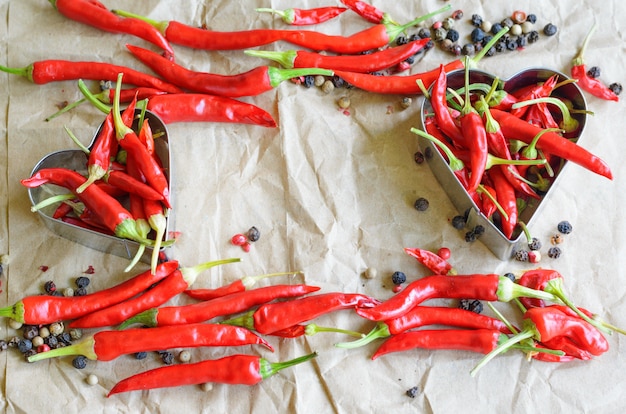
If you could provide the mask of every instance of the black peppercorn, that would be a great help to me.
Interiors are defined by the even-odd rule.
[[[18,343],[17,345],[18,349],[21,353],[25,353],[31,350],[33,346],[32,345],[32,341],[28,339],[21,339]]]
[[[255,242],[259,240],[260,238],[260,231],[254,226],[253,226],[248,230],[247,235],[248,241],[253,242]]]
[[[89,278],[84,276],[79,276],[75,281],[76,286],[79,288],[85,288],[90,284],[90,280]]]
[[[87,364],[87,359],[85,356],[79,355],[72,360],[72,364],[75,368],[79,369],[83,369],[86,368]]]
[[[25,325],[23,328],[23,337],[30,340],[39,335],[39,330],[37,326],[33,325]]]
[[[421,197],[417,199],[414,204],[414,208],[419,211],[425,211],[429,208],[429,204],[428,200],[422,197]]]
[[[147,356],[147,352],[143,351],[141,352],[139,352],[135,353],[135,358],[139,360],[145,359]]]
[[[56,285],[54,281],[50,280],[50,281],[45,282],[44,287],[45,292],[49,294],[53,294],[56,290]]]
[[[171,365],[172,364],[174,360],[174,356],[172,352],[168,351],[160,351],[159,353],[163,362],[167,365]]]

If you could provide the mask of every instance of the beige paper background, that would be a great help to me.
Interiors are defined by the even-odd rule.
[[[418,146],[410,128],[418,126],[419,98],[405,111],[398,106],[402,96],[377,96],[357,90],[337,90],[327,95],[316,88],[306,89],[287,82],[272,91],[245,100],[268,110],[280,125],[274,129],[232,124],[180,124],[168,126],[172,148],[175,229],[182,237],[167,253],[187,266],[218,258],[241,257],[243,262],[210,270],[200,277],[195,287],[215,287],[247,275],[302,269],[303,277],[280,280],[316,284],[325,291],[361,292],[384,300],[392,295],[388,276],[395,270],[405,271],[411,281],[427,273],[402,251],[402,247],[451,248],[453,265],[462,273],[503,273],[532,267],[528,264],[498,261],[481,243],[466,244],[448,222],[457,213],[426,165],[416,166],[412,157]],[[321,354],[313,362],[289,369],[255,387],[216,385],[208,392],[194,386],[124,394],[107,399],[105,395],[119,379],[161,365],[155,356],[136,362],[130,355],[111,362],[90,362],[85,370],[73,369],[70,357],[27,365],[14,349],[0,354],[0,410],[10,413],[53,412],[298,412],[303,413],[428,412],[441,413],[467,409],[485,412],[622,412],[625,405],[621,391],[625,382],[623,338],[616,334],[609,338],[611,350],[595,360],[560,365],[526,361],[522,354],[511,352],[492,361],[473,379],[468,373],[481,357],[467,352],[419,350],[368,360],[380,341],[360,350],[339,350],[332,345],[347,338],[333,333],[291,340],[268,339],[276,349],[274,355],[258,348],[192,349],[193,361],[241,352],[259,353],[271,361],[283,360],[316,350]],[[39,292],[47,279],[66,287],[91,264],[96,269],[90,289],[106,288],[124,279],[127,260],[92,250],[53,235],[30,209],[27,191],[18,183],[46,153],[73,147],[62,127],[66,125],[87,144],[103,116],[86,104],[51,122],[43,121],[62,102],[81,98],[73,81],[36,86],[19,77],[0,74],[0,192],[0,253],[9,253],[11,260],[2,277],[1,306]],[[559,221],[567,218],[575,227],[562,246],[564,254],[558,261],[545,257],[541,264],[563,273],[568,291],[575,302],[602,315],[618,326],[626,327],[624,271],[626,247],[624,214],[624,104],[588,98],[588,108],[596,113],[588,119],[582,145],[610,163],[615,177],[612,182],[570,164],[532,232],[547,244]],[[581,41],[594,20],[599,26],[586,55],[588,63],[600,66],[604,82],[624,81],[624,22],[626,6],[618,0],[579,3],[539,1],[472,1],[447,1],[466,13],[458,28],[463,36],[470,34],[469,16],[474,12],[496,22],[518,8],[538,15],[538,27],[553,21],[560,33],[522,51],[483,60],[480,68],[506,79],[524,68],[541,66],[566,72]],[[145,70],[124,48],[125,42],[151,47],[133,37],[109,34],[65,19],[44,0],[0,0],[0,64],[17,68],[42,59],[103,60]],[[254,7],[316,7],[335,2],[313,1],[145,1],[110,1],[105,5],[143,14],[158,20],[170,19],[223,31],[284,26],[280,20],[254,13]],[[243,72],[266,62],[245,56],[241,51],[205,52],[174,46],[178,62],[192,69],[225,74]],[[372,1],[400,21],[440,8],[444,1]],[[310,29],[347,35],[369,26],[348,11],[338,19]],[[373,326],[350,312],[338,312],[316,320],[318,324],[367,331]],[[229,243],[230,237],[255,225],[263,235],[247,255]],[[451,60],[452,56],[434,48],[412,70],[419,73]],[[352,100],[349,117],[338,110],[335,101],[344,94]],[[411,204],[419,195],[428,198],[431,208],[421,214]],[[370,266],[378,270],[379,278],[367,281],[359,275]],[[91,372],[101,379],[97,386],[88,386],[84,379]],[[282,43],[263,47],[270,50],[287,50],[295,47]],[[15,334],[3,320],[0,335],[7,338]],[[414,400],[404,392],[416,384],[421,391]],[[515,315],[507,305],[497,305],[505,313]],[[50,266],[46,274],[38,270],[41,265]]]

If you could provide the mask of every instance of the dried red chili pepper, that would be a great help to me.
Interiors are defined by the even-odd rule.
[[[0,65],[0,71],[18,75],[25,77],[30,81],[36,84],[45,84],[51,82],[82,79],[93,80],[97,80],[116,81],[119,73],[124,73],[124,82],[135,86],[155,88],[170,93],[182,93],[181,89],[158,78],[127,67],[103,62],[56,60],[41,60],[23,68],[11,68]]]
[[[344,5],[345,5],[360,16],[371,23],[378,24],[383,22],[385,18],[385,13],[381,10],[374,6],[363,1],[357,0],[341,0]]]
[[[322,315],[332,312],[345,309],[364,308],[377,305],[379,301],[363,294],[333,292],[309,296],[293,300],[262,305],[257,310],[222,322],[228,324],[232,324],[245,327],[263,334],[267,334],[288,328],[306,321],[312,320]]]
[[[188,305],[153,308],[142,312],[126,320],[118,328],[123,329],[133,324],[138,323],[152,327],[156,326],[177,325],[204,322],[219,316],[233,315],[272,301],[278,299],[294,298],[318,291],[319,287],[299,284],[295,285],[276,285],[238,292],[210,300]]]
[[[385,338],[405,332],[411,329],[432,325],[439,325],[459,328],[474,329],[484,329],[497,330],[502,333],[507,334],[511,333],[505,324],[498,319],[489,316],[476,313],[472,311],[459,308],[422,306],[417,306],[404,315],[399,317],[378,322],[376,326],[364,337],[356,341],[335,344],[335,346],[342,348],[355,348],[363,346],[379,338]]]
[[[224,357],[216,360],[206,360],[196,363],[180,364],[161,367],[140,373],[127,378],[117,383],[110,391],[107,396],[129,391],[181,386],[208,383],[216,383],[254,385],[284,369],[309,360],[317,356],[317,352],[283,362],[273,363],[262,357],[241,354]]]
[[[243,73],[231,75],[224,75],[213,73],[193,71],[166,59],[160,55],[147,49],[131,45],[126,45],[133,55],[156,73],[168,81],[182,88],[194,92],[234,98],[238,97],[255,96],[273,89],[284,81],[302,76],[314,75],[333,76],[333,71],[316,67],[291,69],[285,69],[267,66],[260,66]]]
[[[308,9],[296,8],[289,8],[284,10],[280,10],[269,8],[260,8],[254,9],[258,12],[267,12],[278,15],[285,23],[296,26],[309,25],[313,25],[322,23],[332,19],[338,16],[347,10],[347,8],[334,6],[329,6],[327,7],[320,7]]]
[[[238,262],[240,259],[224,259],[222,260],[212,261],[200,264],[193,267],[180,268],[171,273],[152,288],[133,298],[124,301],[112,306],[87,314],[70,322],[68,326],[74,328],[92,328],[118,325],[136,314],[160,305],[164,303],[190,286],[201,272],[212,267],[228,263]]]
[[[105,361],[110,361],[123,355],[141,352],[156,351],[173,348],[241,346],[246,345],[262,345],[269,349],[273,350],[270,344],[256,334],[246,329],[234,326],[214,324],[190,324],[178,326],[170,326],[146,329],[141,328],[122,330],[102,330],[76,343],[33,355],[28,358],[29,363],[51,358],[72,355],[82,355],[92,360]]]
[[[598,79],[588,76],[586,67],[583,56],[592,35],[596,27],[595,22],[586,37],[577,55],[572,59],[571,77],[577,81],[577,85],[587,92],[599,98],[606,100],[619,101],[618,95],[600,81]]]
[[[404,45],[395,47],[389,47],[385,49],[368,54],[354,55],[325,55],[320,53],[303,50],[274,51],[258,50],[246,50],[244,53],[250,56],[274,60],[286,68],[320,68],[353,72],[366,73],[376,72],[385,69],[389,68],[403,61],[416,54],[423,49],[430,40],[428,37],[410,42]]]
[[[133,35],[149,42],[161,48],[168,59],[174,59],[174,52],[171,46],[159,31],[153,26],[139,19],[122,17],[111,12],[99,0],[49,0],[52,5],[64,16],[72,20],[112,33],[120,33]]]
[[[204,288],[202,289],[190,289],[185,291],[184,293],[195,299],[206,301],[251,289],[258,281],[267,278],[279,276],[296,274],[302,272],[280,272],[278,273],[273,273],[254,276],[245,276],[226,285],[213,289]]]
[[[545,152],[553,155],[573,162],[593,172],[608,178],[612,180],[612,174],[610,169],[606,163],[601,159],[575,143],[553,132],[547,132],[541,136],[537,143],[537,147]],[[494,118],[499,123],[505,137],[512,139],[517,139],[529,144],[542,129],[512,115],[508,112],[492,109],[491,112]]]
[[[8,317],[20,322],[32,325],[41,325],[73,319],[116,304],[124,301],[142,292],[175,271],[179,265],[177,261],[168,261],[160,264],[154,274],[147,270],[115,286],[82,296],[58,296],[38,295],[25,297],[13,305],[0,309],[0,316]]]
[[[450,263],[438,255],[425,249],[415,248],[404,248],[405,253],[413,257],[435,274],[443,275],[450,274],[456,274],[456,271]]]
[[[535,297],[547,300],[557,300],[553,295],[542,291],[530,289],[517,284],[506,277],[495,274],[472,274],[468,275],[433,275],[418,279],[410,283],[401,291],[382,303],[371,308],[357,308],[356,312],[363,317],[370,320],[379,321],[402,316],[424,301],[433,298],[446,298],[453,299],[474,298],[479,300],[507,302],[518,297]]]
[[[487,354],[495,349],[509,338],[498,330],[488,329],[473,329],[469,330],[459,329],[432,329],[430,330],[421,330],[405,332],[392,336],[381,345],[371,358],[373,360],[383,355],[394,352],[401,352],[416,348],[431,349],[461,350]]]

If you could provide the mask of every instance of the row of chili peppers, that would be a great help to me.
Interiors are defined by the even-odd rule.
[[[603,333],[624,332],[576,306],[565,294],[563,277],[555,270],[535,269],[523,272],[519,276],[488,274],[455,275],[450,264],[440,257],[436,260],[425,249],[407,248],[407,252],[430,270],[437,269],[447,273],[436,273],[413,281],[404,289],[384,302],[360,293],[320,292],[318,287],[305,284],[273,284],[261,287],[253,287],[259,279],[284,273],[242,278],[216,289],[195,289],[190,286],[201,272],[214,266],[237,261],[233,259],[219,260],[184,269],[174,260],[159,263],[156,273],[145,271],[116,286],[82,296],[69,297],[46,295],[28,296],[11,306],[0,309],[0,315],[30,325],[43,325],[55,322],[66,322],[69,328],[105,328],[71,345],[30,355],[27,359],[32,362],[54,357],[81,355],[93,360],[109,361],[126,354],[176,348],[221,347],[260,345],[271,351],[272,347],[263,336],[293,338],[324,332],[335,332],[359,337],[356,341],[335,344],[341,348],[357,348],[380,338],[387,338],[371,358],[417,348],[463,350],[487,354],[472,371],[472,375],[498,354],[512,348],[520,349],[536,360],[555,362],[590,359],[607,351],[609,346]],[[238,354],[217,359],[162,367],[137,374],[122,380],[111,389],[109,395],[128,391],[214,382],[234,384],[255,384],[284,368],[309,360],[318,354],[314,352],[289,361],[273,363],[259,356]],[[425,306],[424,301],[435,299],[473,299],[491,302],[515,302],[523,312],[522,329],[515,327],[494,308],[495,317],[447,306]],[[368,334],[343,329],[319,327],[314,322],[318,317],[342,310],[349,310],[377,324]],[[180,293],[198,300],[190,304],[163,306]]]

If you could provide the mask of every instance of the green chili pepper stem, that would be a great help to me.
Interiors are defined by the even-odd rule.
[[[464,105],[464,99],[462,98],[458,92],[450,88],[447,88],[448,93],[453,98],[451,98],[447,101],[450,106],[460,111],[461,110],[463,105]],[[454,98],[458,101],[458,103],[454,101],[453,97]]]
[[[66,194],[61,194],[54,196],[49,197],[32,206],[30,210],[32,212],[36,212],[48,206],[70,200],[71,200],[77,197],[72,193],[64,193]]]
[[[80,78],[77,83],[79,89],[86,99],[90,102],[98,109],[103,113],[107,114],[111,111],[111,107],[102,102],[98,97],[98,95],[94,94],[88,89],[86,83]]]
[[[272,363],[264,358],[260,358],[260,364],[259,373],[262,378],[266,379],[271,376],[286,368],[305,362],[314,358],[318,356],[318,352],[314,352],[288,361]]]
[[[416,82],[417,85],[421,91],[425,99],[430,100],[430,94],[424,83],[422,79],[417,79]]]
[[[126,219],[117,225],[114,232],[117,237],[124,238],[135,241],[141,244],[146,244],[150,246],[154,245],[154,241],[148,239],[142,236],[138,230],[137,225],[135,220],[128,218],[130,219]]]
[[[45,121],[48,122],[57,117],[67,112],[83,103],[87,101],[87,99],[86,98],[82,98],[65,106],[55,113],[45,118]]]
[[[154,214],[148,217],[148,222],[151,228],[155,230],[155,234],[154,241],[153,251],[151,255],[151,270],[153,274],[156,272],[156,268],[158,264],[159,253],[163,239],[167,226],[167,220],[164,214]]]
[[[363,333],[355,331],[332,327],[321,327],[314,323],[310,323],[305,326],[305,335],[312,336],[318,333],[322,332],[326,332],[339,333],[360,338],[362,338],[365,336]]]
[[[515,298],[513,301],[520,310],[522,313],[522,314],[526,312],[527,310],[527,309],[522,303],[519,299],[520,298]]]
[[[25,323],[24,316],[25,311],[24,309],[24,305],[22,301],[18,301],[13,305],[1,308],[0,309],[0,316],[10,318],[16,321],[21,323]]]
[[[244,54],[255,57],[271,60],[278,63],[283,67],[289,69],[294,68],[294,62],[297,56],[297,51],[293,50],[283,51],[257,50],[244,50]]]
[[[93,336],[91,336],[77,343],[63,347],[52,349],[48,351],[37,353],[27,358],[28,362],[33,362],[56,357],[76,355],[82,355],[91,360],[97,360],[98,358],[94,350],[95,340]]]
[[[522,151],[522,156],[528,159],[536,159],[538,156],[538,151],[536,147],[539,140],[545,133],[550,132],[561,132],[564,130],[557,128],[548,128],[540,131],[535,136],[528,146],[525,147]]]
[[[12,68],[1,65],[0,66],[0,71],[11,74],[19,75],[26,78],[30,81],[32,82],[33,80],[32,75],[33,69],[33,65],[31,65],[21,68]]]
[[[138,14],[132,13],[128,11],[116,9],[112,9],[111,12],[120,16],[125,17],[129,17],[139,19],[153,26],[163,34],[166,32],[169,22],[167,21],[160,21],[143,16]]]
[[[485,97],[481,96],[479,101],[485,106],[485,110],[483,112],[486,120],[485,123],[485,128],[486,132],[491,134],[496,133],[501,129],[499,124],[492,115],[489,109],[488,102]]]
[[[379,338],[386,338],[391,336],[388,325],[383,322],[378,322],[376,326],[368,333],[365,336],[358,340],[350,342],[346,342],[336,343],[335,347],[347,349],[352,349],[360,347],[365,345]]]
[[[225,324],[230,325],[243,327],[250,330],[255,330],[254,321],[253,315],[255,311],[253,310],[236,317],[231,318],[220,322],[221,324]]]
[[[117,80],[115,90],[113,106],[113,117],[115,128],[116,136],[118,140],[122,140],[128,134],[134,133],[134,131],[129,127],[125,125],[121,117],[120,110],[120,95],[123,76],[123,73],[118,73]]]
[[[491,99],[496,91],[499,84],[500,83],[499,78],[495,77],[493,81],[488,90],[484,98],[486,103],[490,102]]]
[[[331,70],[320,68],[303,68],[287,69],[274,67],[270,66],[268,69],[268,73],[270,84],[273,88],[277,86],[284,81],[295,78],[303,76],[316,75],[331,76],[335,73]]]
[[[255,11],[260,13],[267,12],[278,15],[280,17],[287,23],[290,24],[294,22],[295,18],[295,13],[293,9],[293,8],[286,9],[284,10],[280,10],[269,8],[256,8]]]
[[[539,174],[538,178],[538,182],[536,183],[529,180],[522,176],[518,173],[516,171],[510,170],[513,176],[514,176],[519,180],[527,184],[532,187],[540,190],[545,191],[548,189],[549,185],[549,181],[547,180],[543,180],[543,179]],[[549,165],[546,162],[545,166]]]
[[[461,116],[463,116],[476,111],[473,107],[470,99],[469,76],[470,66],[469,68],[470,57],[466,55],[465,59],[464,82],[465,88],[464,93],[465,91],[465,100],[462,107],[461,112]]]
[[[544,292],[545,291],[552,294],[573,311],[581,318],[602,332],[612,335],[613,331],[599,322],[590,318],[579,309],[566,295],[563,288],[563,278],[556,278],[549,281],[544,288]]]
[[[522,297],[534,298],[554,302],[559,302],[558,298],[552,293],[540,290],[533,289],[520,285],[503,276],[500,276],[496,295],[499,301],[504,302],[509,302],[515,298]]]
[[[524,160],[520,160],[506,159],[494,156],[495,155],[488,154],[485,169],[488,169],[496,165],[542,165],[548,162],[544,159],[542,160],[532,159]]]
[[[572,62],[572,66],[576,66],[583,65],[584,63],[584,53],[591,38],[596,29],[596,24],[595,21],[585,38],[582,45],[579,50],[577,54],[573,59]]]
[[[500,311],[495,308],[491,302],[487,302],[487,305],[496,316],[497,318],[503,322],[506,326],[513,334],[517,334],[519,332],[504,316]]]
[[[142,237],[147,238],[151,230],[151,227],[147,220],[143,218],[136,218],[136,226],[139,233]],[[131,271],[139,261],[143,255],[145,251],[146,245],[144,244],[140,244],[135,255],[129,264],[124,270],[126,273]]]
[[[389,39],[389,43],[393,42],[399,35],[405,32],[409,27],[416,26],[425,21],[439,14],[447,11],[451,9],[451,5],[449,4],[441,8],[425,15],[419,17],[405,24],[401,25],[394,22],[391,19],[383,18],[382,24],[386,25],[387,32]]]
[[[411,128],[410,131],[432,142],[436,145],[445,153],[448,158],[450,167],[453,171],[457,171],[461,170],[465,167],[463,162],[457,157],[453,154],[449,148],[438,139],[430,134],[416,128]]]
[[[498,355],[505,352],[511,348],[518,343],[528,338],[532,338],[534,334],[532,331],[524,330],[501,343],[494,349],[483,358],[481,360],[470,372],[470,376],[474,377],[479,370],[494,358]]]
[[[149,327],[156,327],[158,324],[157,320],[157,316],[159,311],[158,308],[152,308],[131,317],[117,326],[117,330],[122,330],[134,324],[140,324]]]
[[[473,69],[478,63],[488,52],[500,39],[502,37],[511,29],[505,25],[498,33],[494,35],[492,39],[482,48],[480,52],[475,55],[468,62]]]
[[[529,230],[523,221],[518,221],[517,224],[522,230],[525,235],[526,238],[528,243],[531,243],[532,241],[532,237]]]
[[[67,126],[63,126],[66,132],[70,138],[84,153],[88,155],[90,154],[90,150],[85,146]]]
[[[131,271],[136,265],[139,262],[145,251],[146,245],[144,244],[139,244],[139,245],[136,252],[134,256],[130,262],[124,270],[125,274]]]
[[[577,130],[579,126],[579,122],[574,118],[572,117],[570,112],[566,105],[559,99],[554,97],[543,97],[541,98],[531,99],[529,100],[518,102],[512,105],[512,109],[516,109],[525,106],[541,103],[547,103],[552,104],[558,107],[562,114],[562,120],[558,126],[566,132],[573,132]]]
[[[483,194],[489,198],[494,204],[504,219],[504,220],[508,220],[508,215],[504,209],[494,196],[487,190],[486,190],[482,184],[479,184],[478,188],[477,186],[477,191]]]
[[[200,273],[213,267],[229,263],[240,262],[240,258],[230,258],[228,259],[224,259],[212,261],[205,262],[192,267],[186,267],[180,269],[184,279],[188,285],[192,285]]]
[[[280,276],[291,275],[302,274],[302,271],[293,271],[291,272],[281,272],[265,274],[254,276],[244,276],[241,281],[245,288],[248,289],[255,285],[257,281],[267,278]]]

